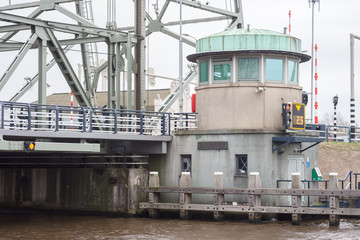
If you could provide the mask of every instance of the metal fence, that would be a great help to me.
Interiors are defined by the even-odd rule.
[[[315,132],[319,133],[319,138],[321,138],[325,140],[323,141],[329,142],[333,141],[344,142],[360,142],[360,127],[340,126],[329,125],[321,124],[315,125],[317,124],[306,124],[306,132]]]
[[[62,132],[60,131],[75,132],[114,133],[122,133],[146,135],[170,135],[171,131],[186,130],[196,128],[195,124],[196,120],[195,114],[191,113],[184,113],[183,115],[166,113],[118,109],[79,107],[33,104],[10,102],[0,102],[0,128],[10,130],[26,130]]]

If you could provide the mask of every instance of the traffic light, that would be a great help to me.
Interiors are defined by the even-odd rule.
[[[283,103],[282,106],[282,112],[283,122],[283,126],[287,129],[291,128],[292,124],[291,126],[291,116],[292,118],[291,111],[291,103]]]
[[[28,152],[30,151],[34,151],[35,149],[35,142],[33,141],[25,141],[24,144],[24,150]]]

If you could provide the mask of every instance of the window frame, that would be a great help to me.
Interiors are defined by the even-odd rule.
[[[227,83],[232,82],[233,76],[233,64],[232,57],[230,56],[225,56],[223,57],[213,58],[212,61],[212,66],[211,64],[212,71],[212,75],[211,73],[212,78],[212,82],[215,83],[219,84],[223,83]],[[230,65],[230,71],[229,69],[230,75],[230,79],[219,80],[215,80],[215,66],[218,65],[228,65],[226,64]]]
[[[287,83],[291,85],[299,85],[299,60],[292,58],[288,58],[287,61]],[[297,81],[295,82],[291,82],[289,76],[289,62],[291,62],[289,61],[294,62],[296,63],[297,71]]]
[[[210,82],[211,75],[210,74],[210,67],[211,69],[210,59],[201,59],[203,60],[199,60],[198,64],[199,70],[198,69],[199,74],[197,75],[199,75],[198,80],[199,86],[202,85],[208,85]],[[208,65],[207,77],[207,81],[205,81],[201,82],[201,63],[207,63]]]
[[[266,55],[265,57],[264,55],[264,82],[276,83],[283,84],[285,83],[287,79],[286,72],[287,72],[286,59],[285,57],[281,57],[277,56]],[[267,77],[267,62],[265,62],[269,59],[278,60],[282,60],[282,80],[268,80]]]
[[[251,55],[249,56],[238,56],[236,59],[236,81],[239,82],[253,82],[251,83],[256,82],[261,82],[262,65],[262,61],[261,56]],[[258,61],[258,78],[256,79],[240,79],[239,76],[240,68],[239,63],[240,59],[257,59]]]
[[[181,154],[180,157],[180,168],[181,172],[184,172],[185,169],[184,168],[184,160],[185,158],[189,158],[190,160],[190,171],[185,171],[186,172],[190,172],[191,175],[192,173],[192,155],[190,154]]]
[[[248,169],[249,171],[248,164],[248,154],[235,154],[236,167],[235,172],[235,176],[246,177],[248,176]],[[242,157],[246,157],[246,164],[245,162],[246,167],[246,171],[244,173],[240,173],[239,170],[239,158],[241,158]]]

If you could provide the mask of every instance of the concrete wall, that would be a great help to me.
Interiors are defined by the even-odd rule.
[[[56,210],[76,210],[85,211],[108,212],[127,214],[138,214],[138,202],[144,200],[143,195],[139,195],[137,189],[139,185],[147,185],[148,173],[148,169],[130,169],[118,168],[90,169],[92,168],[82,169],[77,168],[71,169],[44,169],[46,168],[32,169],[11,168],[7,169],[0,169],[0,205],[4,206],[25,207]]]
[[[302,88],[298,86],[279,84],[237,83],[230,83],[226,84],[216,84],[200,86],[196,88],[196,110],[198,113],[198,130],[240,129],[268,129],[283,130],[282,121],[282,103],[287,102],[294,102],[301,103]],[[260,92],[256,92],[257,87],[267,88]]]
[[[294,156],[306,159],[306,155],[296,152],[296,149],[300,149],[300,143],[291,144],[282,149],[284,153],[280,154],[277,152],[272,153],[272,137],[280,135],[267,133],[260,133],[256,134],[244,133],[233,134],[225,133],[208,134],[198,132],[198,134],[175,135],[172,142],[169,143],[167,156],[154,156],[150,158],[150,167],[151,171],[158,171],[160,179],[160,186],[178,186],[181,169],[181,155],[191,155],[192,159],[192,182],[194,187],[213,187],[213,178],[214,172],[223,172],[224,176],[224,188],[244,188],[248,187],[248,175],[244,176],[236,176],[236,154],[248,154],[248,174],[251,172],[259,172],[263,188],[275,188],[277,179],[288,179],[289,171],[288,157]],[[198,150],[198,141],[224,141],[228,142],[228,150]],[[212,202],[212,196],[196,195],[192,197],[194,201],[200,201]],[[242,202],[247,201],[247,197],[233,196],[226,196],[225,201],[233,201]],[[177,194],[161,194],[162,200],[166,200],[177,201]],[[274,197],[263,197],[264,204],[271,205],[278,201]],[[310,160],[313,167],[317,163],[317,157],[312,152],[308,152],[311,156]],[[305,179],[311,179],[311,171],[305,171]]]

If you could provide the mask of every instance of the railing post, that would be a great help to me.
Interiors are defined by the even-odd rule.
[[[89,108],[89,132],[92,132],[92,126],[93,114],[92,116],[93,112],[92,108]]]
[[[82,132],[86,132],[86,109],[84,106],[82,109],[82,121],[83,127]]]
[[[1,106],[1,127],[0,125],[1,129],[4,129],[4,104],[1,100],[0,104]]]
[[[143,122],[144,124],[143,119],[143,113],[141,110],[140,115],[140,135],[143,135],[143,126],[144,128],[143,124],[144,126]]]
[[[338,188],[338,173],[329,173],[329,189],[332,190],[337,190]],[[339,196],[330,196],[329,199],[329,206],[331,209],[335,209],[339,208]],[[330,226],[339,226],[340,222],[340,220],[339,216],[334,214],[330,214],[329,218],[329,222]]]
[[[116,134],[118,132],[117,119],[117,112],[115,108],[114,111],[114,133]]]
[[[180,199],[181,208],[180,213],[180,219],[185,220],[187,220],[191,218],[191,216],[190,211],[184,209],[186,204],[190,204],[191,202],[191,193],[180,193],[179,197]],[[182,172],[181,175],[179,185],[180,188],[191,188],[192,184],[192,180],[191,177],[190,172]]]
[[[28,104],[28,130],[31,130],[31,106],[32,105]]]
[[[328,142],[329,141],[328,136],[328,125],[325,125],[325,141]]]
[[[256,212],[256,209],[261,206],[261,195],[249,195],[248,198],[249,206],[253,208],[254,210],[250,212],[249,213],[249,221],[250,223],[254,223],[256,224],[261,222],[261,214],[260,212]],[[251,189],[256,189],[261,188],[261,182],[259,172],[250,172],[248,183],[248,188]]]
[[[166,130],[165,126],[166,122],[165,113],[163,113],[162,116],[162,126],[161,124],[162,128],[162,132],[161,130],[162,134],[162,135],[166,135],[165,128]]]
[[[221,189],[223,189],[224,186],[223,181],[223,173],[221,172],[215,172],[214,175],[214,188]],[[222,194],[216,193],[218,194],[214,194],[214,205],[222,205],[224,201],[224,194]],[[219,211],[214,211],[214,220],[217,221],[222,221],[224,218],[224,213]]]
[[[160,185],[159,177],[158,172],[156,172],[152,171],[151,173],[150,171],[149,182],[149,187],[159,187]],[[149,194],[149,203],[154,204],[158,202],[159,200],[159,193],[151,192]],[[159,215],[160,211],[157,209],[149,209],[149,216],[154,219],[159,217]]]
[[[300,173],[296,172],[298,173],[292,173],[292,189],[301,189],[301,177]],[[292,195],[292,208],[294,208],[294,212],[296,211],[296,209],[301,207],[301,196],[297,195]],[[300,225],[302,221],[302,215],[297,213],[294,213],[292,215],[292,224],[295,225]]]
[[[57,104],[55,107],[55,130],[56,132],[59,131],[59,110]]]
[[[349,143],[351,143],[352,131],[351,133],[351,129],[353,128],[349,127]]]
[[[171,133],[171,114],[169,113],[167,114],[168,118],[168,134],[170,137]]]

